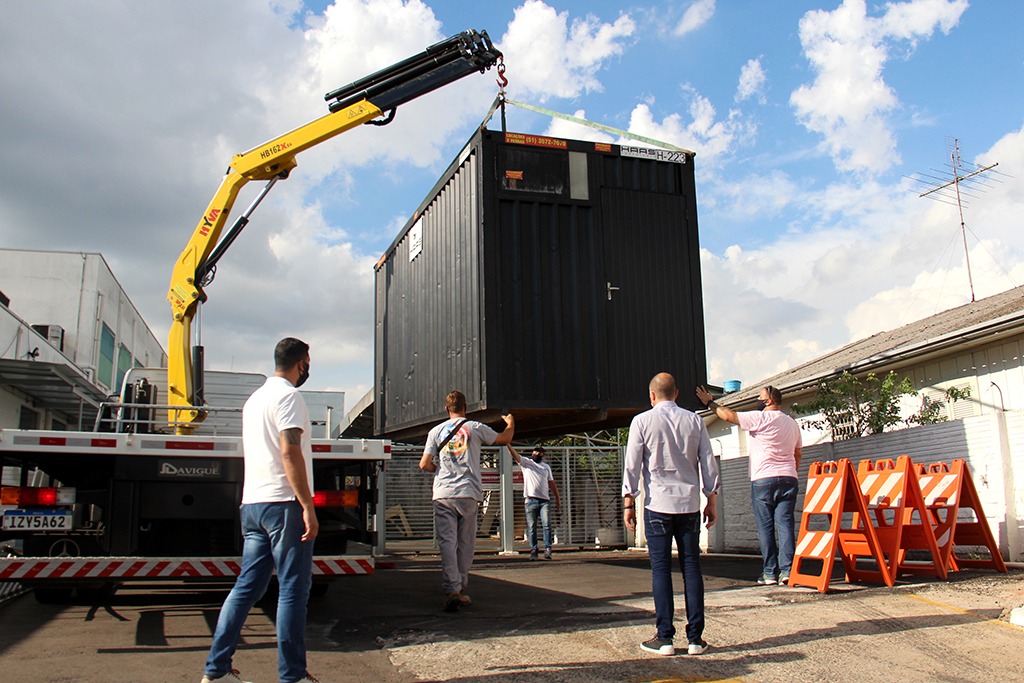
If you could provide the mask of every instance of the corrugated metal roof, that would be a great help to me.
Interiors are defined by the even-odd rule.
[[[835,350],[806,363],[751,384],[740,391],[728,394],[721,399],[722,404],[733,406],[754,401],[762,388],[769,385],[779,388],[783,393],[807,387],[828,376],[837,375],[848,369],[853,374],[894,367],[912,359],[920,359],[981,336],[990,341],[1001,335],[1021,332],[1024,328],[1024,285],[1002,293],[960,306],[891,330],[878,333]]]
[[[35,407],[62,412],[70,420],[69,428],[92,429],[100,402],[106,400],[106,395],[94,386],[85,375],[68,365],[47,362],[9,359],[0,359],[0,383],[17,389],[32,398]]]

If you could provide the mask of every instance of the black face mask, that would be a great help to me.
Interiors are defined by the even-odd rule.
[[[309,371],[310,367],[307,363],[303,368],[299,376],[295,385],[296,388],[300,387],[308,380],[309,376]]]
[[[758,399],[758,400],[755,405],[756,406],[756,410],[761,411],[762,411],[766,408],[767,404],[765,401]]]

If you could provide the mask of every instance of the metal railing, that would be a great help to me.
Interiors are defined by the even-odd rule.
[[[99,432],[134,433],[161,433],[172,432],[180,425],[195,428],[197,432],[213,435],[241,435],[241,407],[219,408],[206,405],[198,408],[186,408],[164,404],[142,403],[122,403],[118,401],[101,402],[94,424],[94,431]],[[208,415],[202,423],[170,419],[168,411],[184,412],[188,410],[204,410]]]

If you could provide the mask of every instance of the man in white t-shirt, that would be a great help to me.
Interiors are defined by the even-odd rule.
[[[308,597],[312,579],[313,543],[319,528],[312,497],[313,472],[309,414],[298,388],[309,376],[310,363],[309,346],[296,338],[282,339],[275,348],[275,374],[250,396],[243,408],[244,483],[240,513],[244,540],[241,570],[235,584],[222,606],[202,682],[243,683],[231,663],[248,613],[265,592],[276,568],[280,592],[276,616],[279,676],[281,683],[317,683],[306,669],[306,648],[304,638]]]
[[[482,486],[480,470],[481,445],[505,445],[511,442],[514,431],[514,417],[510,414],[502,416],[507,426],[500,434],[487,425],[466,418],[467,403],[465,395],[459,391],[452,391],[447,395],[445,404],[449,419],[430,429],[419,465],[420,470],[434,473],[433,490],[434,520],[442,567],[442,587],[445,594],[444,612],[457,612],[460,606],[470,605],[471,599],[465,592],[473,559],[477,529],[479,504],[482,499]]]
[[[523,458],[512,446],[508,447],[515,461],[522,468],[524,498],[527,527],[527,536],[531,546],[530,560],[536,560],[538,556],[538,538],[537,531],[538,523],[543,528],[544,558],[548,560],[552,559],[552,532],[550,518],[550,509],[551,495],[555,496],[556,506],[560,508],[560,497],[550,466],[543,461],[545,453],[543,446],[538,445],[532,450],[531,458]]]
[[[697,396],[706,406],[713,409],[719,418],[737,425],[750,433],[749,473],[752,491],[752,504],[763,561],[763,571],[757,582],[762,585],[787,584],[790,576],[795,548],[795,510],[798,493],[798,472],[802,455],[800,427],[794,419],[782,412],[782,393],[770,384],[759,392],[758,411],[737,412],[717,404],[710,393],[703,387],[697,388]]]

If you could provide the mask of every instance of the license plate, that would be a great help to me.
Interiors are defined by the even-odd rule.
[[[72,516],[70,512],[58,511],[37,511],[9,510],[4,512],[3,519],[3,530],[72,530]]]

